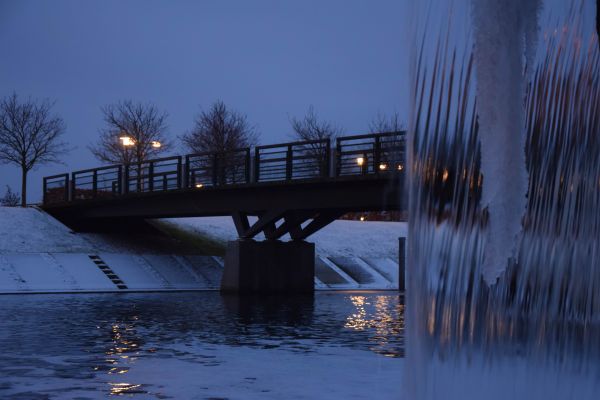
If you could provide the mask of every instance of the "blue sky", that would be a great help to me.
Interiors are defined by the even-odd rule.
[[[366,132],[370,121],[379,113],[389,114],[398,111],[405,120],[408,110],[408,48],[403,25],[406,15],[405,0],[334,0],[270,1],[266,0],[184,1],[140,1],[0,0],[0,96],[16,91],[19,95],[56,99],[55,111],[63,117],[67,125],[66,138],[77,149],[65,158],[65,165],[50,165],[33,172],[30,177],[29,201],[37,201],[41,196],[41,176],[70,170],[92,167],[97,164],[86,147],[95,138],[102,123],[100,106],[123,99],[150,101],[169,113],[169,134],[174,137],[191,128],[194,114],[218,98],[247,115],[261,133],[261,143],[271,143],[288,140],[290,133],[289,116],[302,116],[311,103],[322,117],[336,122],[349,134]],[[20,191],[18,169],[11,166],[0,166],[0,194],[7,184]]]

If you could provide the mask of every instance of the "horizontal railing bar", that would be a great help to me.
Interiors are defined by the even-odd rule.
[[[45,177],[42,179],[46,180],[62,178],[68,177],[69,175],[68,173],[64,173],[62,174],[54,175]]]
[[[114,165],[106,166],[102,167],[86,169],[72,172],[73,175],[77,175],[85,173],[88,173],[96,171],[101,171],[111,169],[116,169],[118,170],[121,166],[120,164],[116,164]]]
[[[328,139],[316,139],[318,140],[302,141],[290,142],[277,144],[269,145],[258,146],[255,148],[259,150],[263,149],[267,149],[279,147],[290,146],[305,145],[321,143],[325,144],[330,140]]]
[[[220,151],[212,152],[204,152],[187,154],[186,156],[189,157],[210,156],[214,155],[215,154],[223,154],[240,153],[244,152],[245,153],[250,151],[250,150],[250,147],[242,148],[237,149]]]
[[[351,140],[362,139],[380,137],[388,137],[397,135],[398,136],[404,136],[406,133],[406,131],[398,131],[396,132],[391,132],[375,133],[358,135],[348,136],[338,137],[336,140],[339,142]]]
[[[145,165],[154,163],[158,162],[167,161],[177,160],[181,158],[183,156],[168,156],[170,157],[166,157],[155,159],[146,160],[139,162],[132,162],[124,164],[124,166],[135,167],[139,165],[145,166]],[[176,166],[177,163],[172,164]]]

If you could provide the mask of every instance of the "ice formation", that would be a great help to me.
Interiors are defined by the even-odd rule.
[[[477,96],[481,153],[481,171],[483,178],[482,206],[487,208],[489,220],[484,257],[483,276],[490,285],[506,269],[509,259],[514,257],[522,227],[521,222],[525,212],[528,181],[525,160],[524,88],[525,60],[531,64],[535,53],[539,0],[472,0],[472,11],[474,30],[474,53],[477,72]]]

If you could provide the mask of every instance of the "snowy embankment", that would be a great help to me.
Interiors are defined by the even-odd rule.
[[[183,246],[169,234],[174,229],[186,235],[223,246],[227,241],[236,239],[235,229],[230,217],[168,219],[156,223],[158,234],[121,235],[83,234],[74,232],[50,216],[35,208],[0,208],[0,293],[31,292],[114,291],[149,290],[193,290],[218,288],[223,268],[222,258]],[[316,243],[317,255],[315,285],[316,289],[392,289],[398,287],[398,237],[405,237],[406,227],[403,223],[337,221],[308,239]],[[160,233],[161,227],[166,228],[167,235]]]

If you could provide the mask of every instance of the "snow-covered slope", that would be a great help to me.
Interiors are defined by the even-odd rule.
[[[93,251],[94,246],[79,235],[74,234],[65,226],[47,214],[35,208],[5,207],[0,207],[0,254],[9,253],[54,252],[60,252],[81,253]]]
[[[154,290],[193,290],[218,288],[223,270],[223,259],[195,252],[196,246],[181,246],[178,240],[160,232],[133,234],[87,234],[75,233],[52,217],[35,208],[0,208],[0,293],[31,292]],[[393,289],[398,287],[398,237],[405,236],[407,226],[401,223],[337,221],[309,238],[316,246],[317,255],[314,287],[318,289]],[[238,238],[230,217],[169,219],[163,222],[196,236],[206,237],[215,242],[223,243]]]

